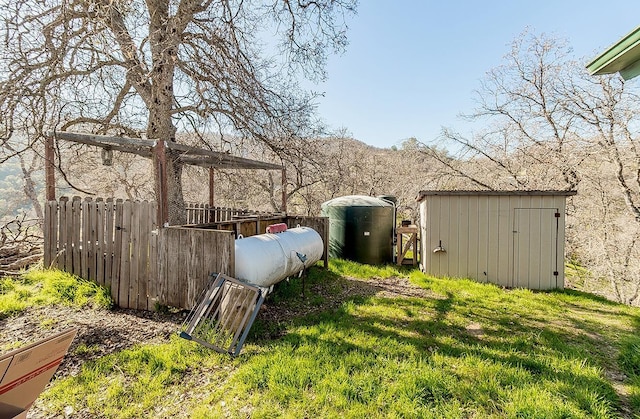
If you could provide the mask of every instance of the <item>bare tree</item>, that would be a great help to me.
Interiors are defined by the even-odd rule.
[[[579,261],[588,268],[590,274],[583,280],[589,280],[590,284],[582,284],[588,290],[608,294],[618,301],[628,304],[637,304],[640,292],[640,253],[640,224],[634,221],[634,216],[627,208],[622,190],[616,185],[615,165],[608,161],[608,156],[595,153],[587,164],[592,169],[590,173],[584,173],[581,186],[582,196],[573,210],[573,217],[576,221],[573,230],[569,236],[572,241],[571,248]]]
[[[640,119],[640,97],[630,88],[625,88],[624,81],[617,76],[604,76],[592,77],[583,72],[576,77],[567,80],[565,90],[567,97],[566,107],[590,135],[589,144],[595,152],[603,154],[611,165],[619,189],[623,196],[628,211],[640,224],[640,139],[635,129]]]
[[[39,195],[37,185],[38,178],[36,173],[42,169],[42,161],[37,153],[32,150],[20,153],[15,153],[16,151],[11,145],[7,144],[6,149],[10,152],[15,154],[14,158],[19,166],[21,174],[19,185],[15,185],[14,194],[24,196],[30,204],[33,210],[35,218],[41,223],[44,218],[44,214],[41,203],[41,198]]]
[[[452,174],[471,187],[486,189],[574,189],[581,179],[578,170],[583,155],[576,153],[580,138],[575,117],[566,107],[566,95],[562,93],[565,79],[570,76],[576,65],[568,60],[569,48],[562,42],[542,36],[538,37],[526,33],[513,42],[511,52],[505,56],[506,63],[489,71],[476,94],[478,106],[477,111],[463,117],[483,127],[469,137],[448,129],[443,129],[441,141],[452,143],[451,150],[458,150],[453,159],[440,153],[430,153]]]
[[[236,133],[259,140],[278,153],[288,153],[283,140],[303,135],[313,124],[314,96],[301,90],[296,80],[300,74],[317,79],[323,78],[326,56],[331,50],[340,51],[346,46],[345,15],[355,12],[356,0],[323,0],[310,2],[282,0],[128,0],[122,1],[84,0],[1,0],[0,7],[3,22],[0,61],[0,111],[5,117],[1,139],[6,144],[17,130],[32,126],[30,117],[39,121],[31,142],[41,139],[45,130],[81,129],[99,133],[122,134],[175,141],[179,129],[198,131],[214,129],[221,133]],[[181,164],[172,153],[168,169],[170,224],[184,222]]]
[[[417,205],[416,197],[419,190],[432,187],[443,179],[431,169],[435,166],[426,155],[418,152],[416,148],[386,149],[373,147],[351,138],[343,129],[330,136],[308,139],[303,146],[293,148],[284,156],[279,156],[262,144],[245,140],[242,154],[246,157],[282,162],[287,171],[286,188],[288,211],[298,214],[318,215],[323,202],[339,196],[356,194],[371,195],[395,195],[403,217],[415,220]],[[282,187],[280,173],[273,171],[251,170],[217,170],[215,176],[216,204],[224,206],[238,206],[267,211],[281,211]],[[197,169],[189,170],[189,175],[194,181],[185,186],[190,200],[200,202],[207,193],[205,186],[208,174]]]
[[[68,144],[68,147],[59,149],[62,156],[59,162],[61,170],[72,178],[76,194],[78,190],[89,191],[97,196],[116,197],[136,200],[155,199],[153,187],[153,170],[151,161],[129,153],[113,152],[110,165],[104,165],[101,151],[93,147],[84,147],[77,144]],[[73,187],[60,185],[60,189],[67,193],[71,193],[74,189]]]

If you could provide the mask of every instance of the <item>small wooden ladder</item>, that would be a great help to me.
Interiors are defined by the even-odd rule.
[[[419,250],[418,249],[418,228],[415,224],[407,226],[397,227],[396,232],[396,243],[397,247],[396,254],[397,258],[396,261],[397,265],[416,265],[418,261]],[[409,258],[406,257],[409,250],[413,251],[413,257]],[[407,240],[403,240],[405,236],[409,236]]]

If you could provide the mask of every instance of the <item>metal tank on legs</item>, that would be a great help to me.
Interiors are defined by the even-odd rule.
[[[239,280],[258,287],[267,288],[290,276],[295,275],[320,260],[323,254],[323,242],[321,237],[314,229],[307,227],[297,227],[274,234],[269,233],[237,239],[235,243],[235,276]]]

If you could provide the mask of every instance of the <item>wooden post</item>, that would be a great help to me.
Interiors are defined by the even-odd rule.
[[[55,164],[54,141],[54,137],[51,135],[47,135],[45,141],[45,176],[46,192],[45,194],[47,202],[56,200],[55,193]]]
[[[285,213],[287,212],[287,191],[286,187],[287,183],[286,173],[286,169],[284,166],[282,169],[282,200],[281,211]]]
[[[209,168],[209,205],[211,209],[214,207],[215,181],[215,172],[214,168]]]
[[[209,170],[209,207],[204,209],[205,213],[204,214],[204,223],[209,223],[214,222],[215,218],[214,210],[215,200],[215,171],[212,166]]]
[[[167,172],[167,167],[166,144],[164,140],[157,140],[153,148],[153,156],[157,177],[156,181],[158,186],[157,188],[158,192],[157,202],[158,204],[157,210],[158,218],[158,227],[161,228],[168,226],[168,195]]]

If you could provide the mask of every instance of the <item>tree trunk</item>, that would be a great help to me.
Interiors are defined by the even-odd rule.
[[[175,141],[176,128],[172,121],[174,101],[174,83],[175,63],[177,59],[177,49],[174,38],[168,33],[169,21],[169,6],[167,0],[156,0],[148,2],[151,18],[149,31],[153,68],[150,75],[152,87],[150,103],[148,103],[149,115],[147,130],[147,135],[150,140]],[[178,159],[178,154],[174,151],[168,151],[166,168],[167,184],[166,198],[168,202],[168,219],[169,225],[178,225],[186,223],[186,212],[183,195],[182,184],[182,164]],[[157,167],[154,167],[156,181],[155,186],[157,199],[160,200],[160,189]]]
[[[179,155],[176,151],[167,150],[167,162],[166,167],[167,185],[166,198],[168,202],[168,219],[169,225],[178,225],[186,223],[186,212],[182,187],[182,169],[183,165],[179,160]],[[149,122],[147,133],[149,139],[167,141],[175,141],[175,134],[176,128],[171,122],[171,112],[165,108],[159,107],[159,109],[153,108],[149,111]],[[160,181],[158,167],[154,165],[156,200],[161,201],[160,192],[161,194]]]

